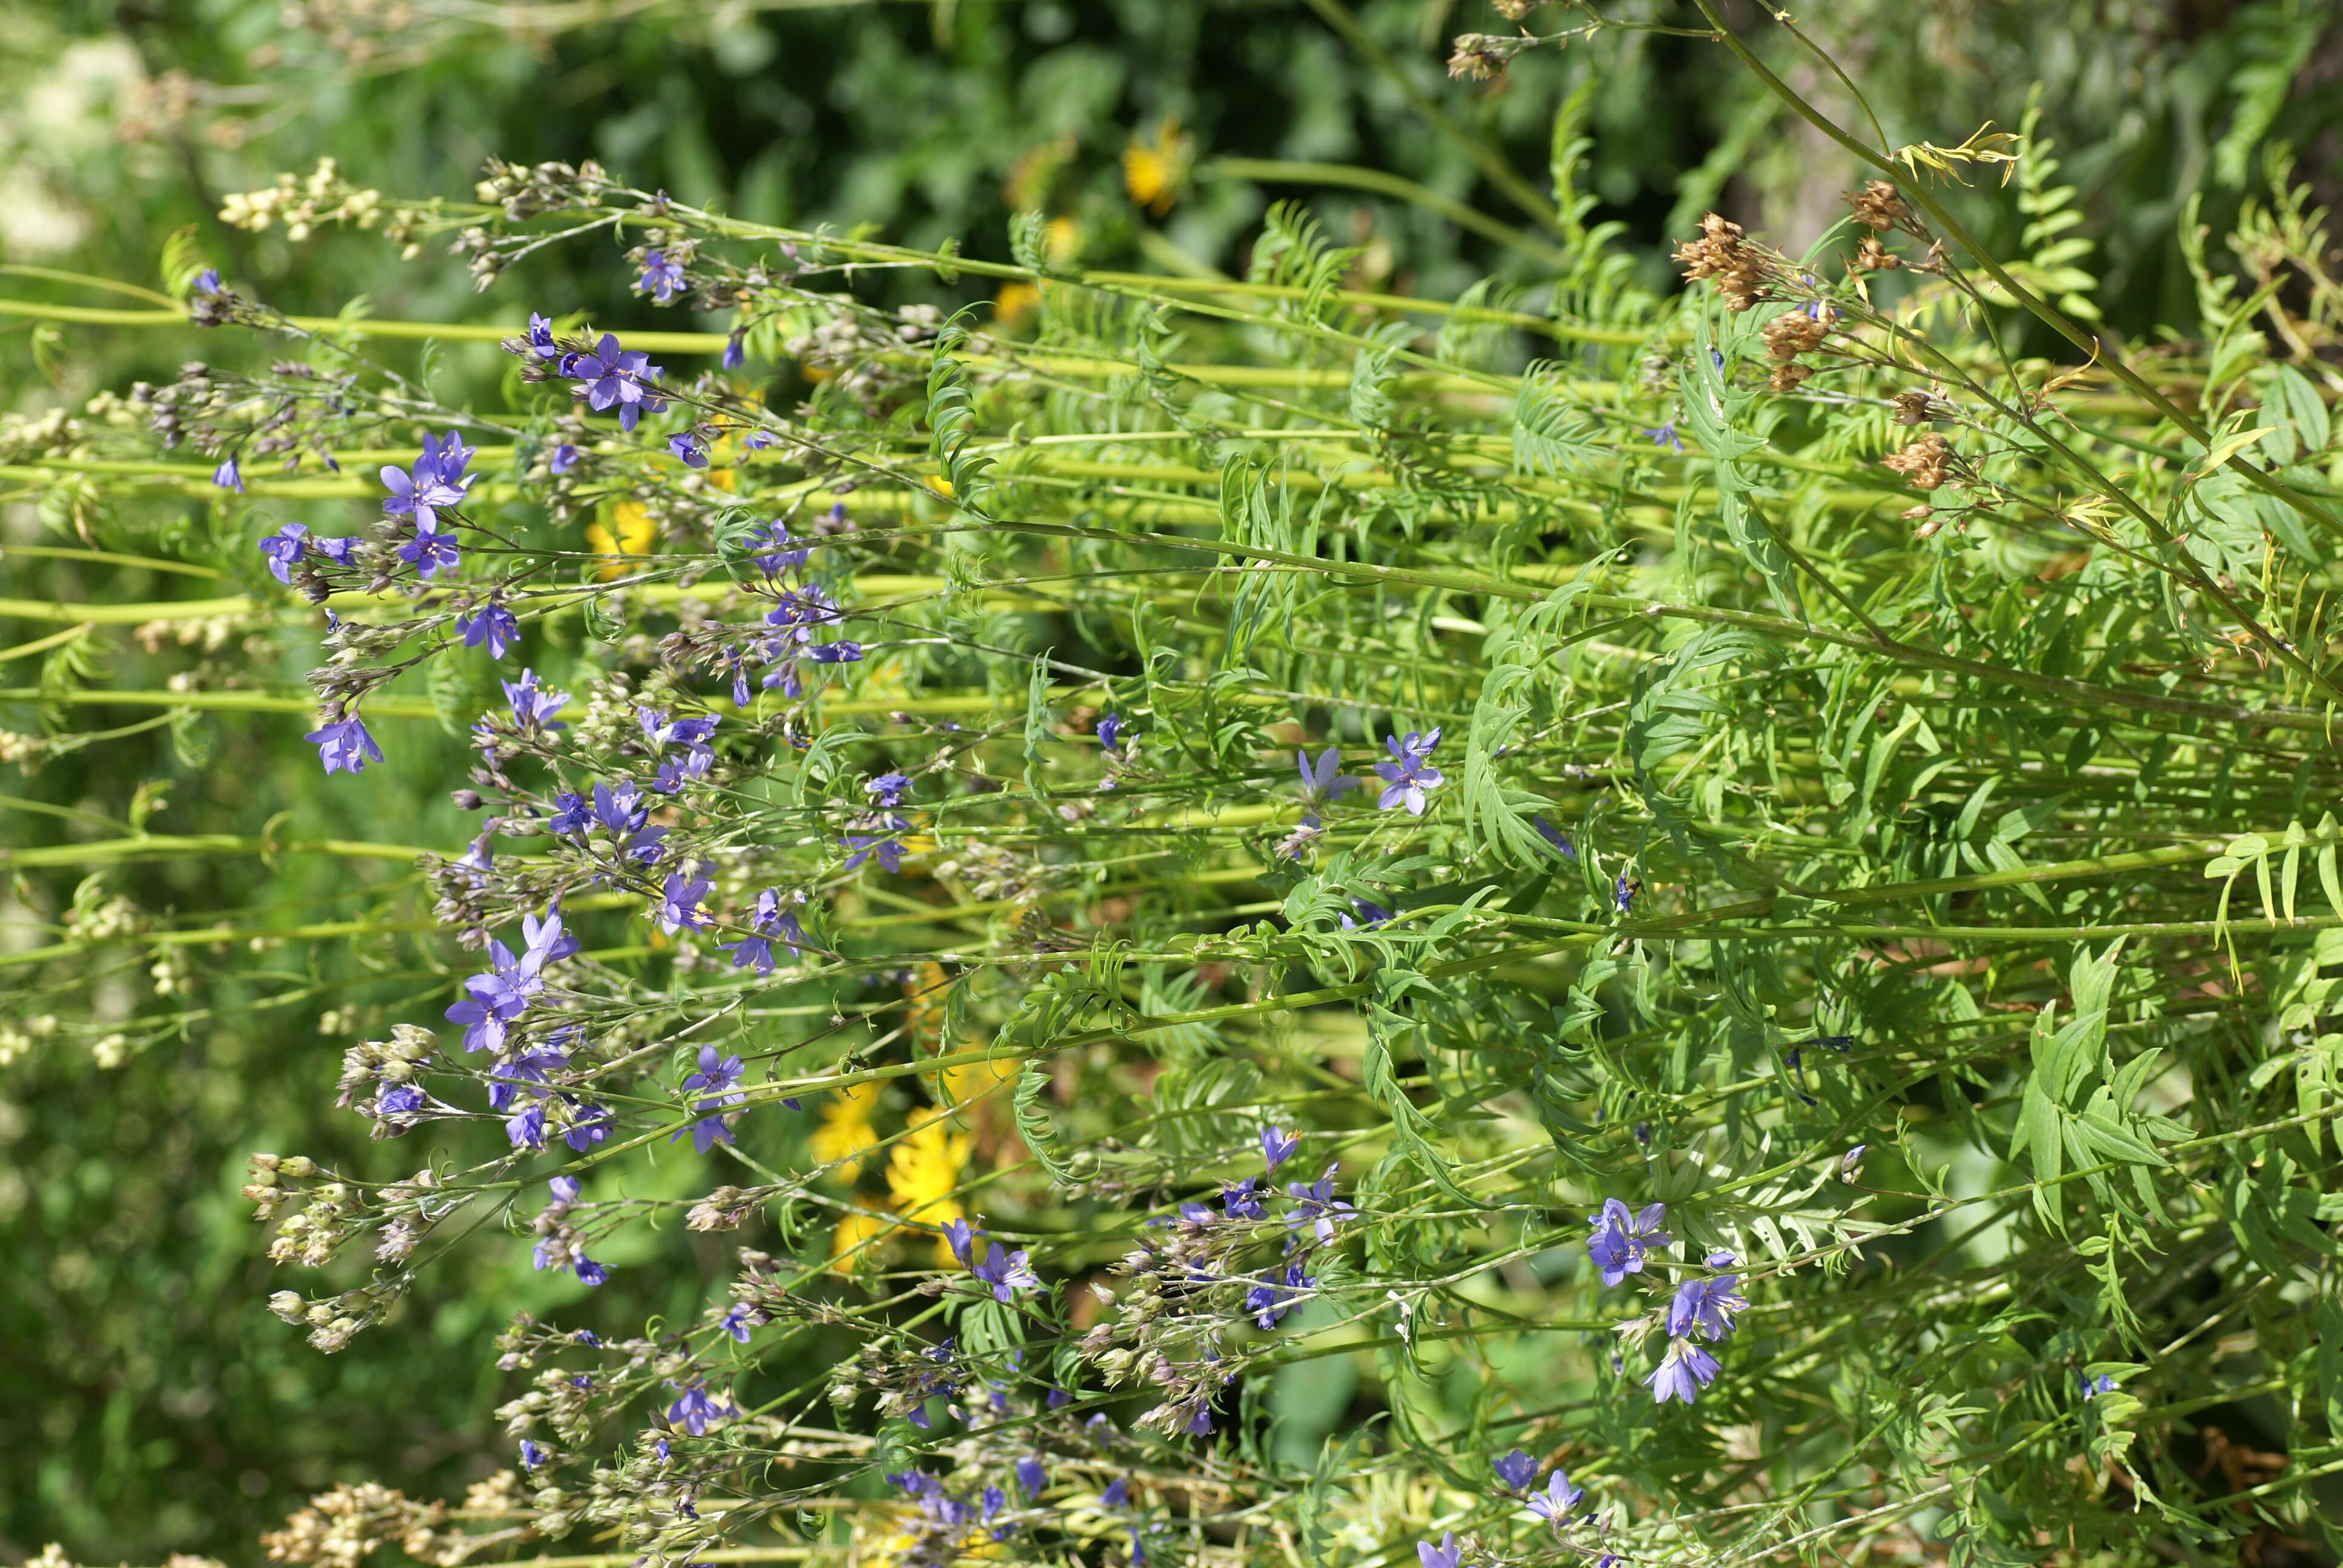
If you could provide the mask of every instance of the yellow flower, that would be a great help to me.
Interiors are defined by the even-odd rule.
[[[893,1146],[886,1177],[898,1212],[907,1219],[938,1227],[966,1215],[954,1196],[968,1156],[970,1139],[965,1134],[951,1134],[942,1111],[930,1107],[914,1114],[910,1133]],[[949,1244],[940,1236],[935,1240],[939,1262],[952,1261]]]
[[[1016,1080],[1021,1070],[1020,1062],[1011,1058],[960,1065],[946,1070],[940,1076],[941,1097],[956,1105],[977,1100],[999,1085]]]
[[[824,1165],[842,1161],[838,1173],[843,1180],[851,1181],[860,1169],[860,1155],[879,1141],[868,1118],[877,1101],[877,1085],[870,1083],[845,1086],[820,1110],[820,1121],[810,1138],[810,1150],[816,1161]]]
[[[1134,204],[1145,207],[1160,218],[1167,213],[1185,178],[1192,155],[1192,143],[1179,134],[1178,116],[1167,115],[1151,145],[1133,139],[1121,155],[1127,193]]]
[[[1051,261],[1061,266],[1071,265],[1079,258],[1084,239],[1081,224],[1073,217],[1061,216],[1050,220],[1046,230],[1044,243],[1047,253]]]
[[[615,531],[598,521],[588,526],[585,538],[590,551],[608,558],[598,568],[598,576],[605,581],[623,576],[629,568],[623,556],[648,554],[656,533],[656,527],[645,507],[631,501],[617,501],[609,508],[610,520],[616,525]]]
[[[1002,286],[994,301],[997,324],[1005,328],[1014,328],[1041,305],[1041,291],[1034,285],[1012,281]]]
[[[830,1271],[842,1276],[850,1274],[856,1268],[869,1266],[870,1259],[865,1244],[884,1234],[890,1227],[877,1216],[858,1212],[850,1212],[841,1216],[833,1231]]]

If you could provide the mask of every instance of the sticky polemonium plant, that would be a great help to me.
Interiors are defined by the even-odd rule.
[[[474,960],[406,995],[343,1064],[344,1103],[390,1150],[447,1148],[402,1180],[264,1156],[247,1191],[288,1271],[372,1253],[371,1273],[271,1298],[326,1351],[349,1342],[466,1235],[606,1296],[640,1269],[693,1309],[598,1334],[574,1301],[500,1335],[529,1534],[605,1532],[648,1562],[680,1564],[824,1504],[875,1554],[1243,1560],[1267,1525],[1433,1563],[1711,1562],[1824,1549],[2034,1562],[2065,1532],[2143,1563],[2176,1542],[2321,1530],[2305,1480],[2211,1491],[2173,1434],[2237,1384],[2197,1348],[2209,1322],[2304,1412],[2332,1400],[2328,986],[2338,829],[2304,821],[2334,779],[2325,740],[2333,424],[2311,378],[2237,348],[2236,306],[2208,271],[2200,305],[2232,347],[2197,365],[2015,373],[1937,304],[2006,311],[2027,285],[1966,242],[1929,176],[2007,153],[1981,139],[1876,152],[1839,260],[1795,263],[1721,217],[1683,245],[1685,295],[1644,296],[1588,229],[1534,311],[1363,295],[1302,214],[1274,213],[1244,279],[1139,279],[1054,267],[1022,226],[1013,264],[758,226],[560,166],[492,167],[478,210],[406,208],[403,233],[447,236],[484,282],[528,247],[624,224],[641,252],[610,264],[657,301],[735,314],[706,354],[820,370],[802,406],[538,315],[508,345],[527,394],[509,408],[458,409],[249,301],[207,293],[203,309],[313,357],[247,374],[207,364],[137,404],[203,455],[327,456],[432,432],[338,503],[377,514],[339,554],[272,515],[244,558],[291,616],[331,615],[312,683],[325,769],[394,767],[400,679],[518,654],[524,676],[471,714],[462,794],[480,829],[427,866],[433,920]],[[1298,1459],[1260,1431],[1291,1371],[1342,1358],[1389,1420]],[[121,942],[201,948],[92,900],[59,962]],[[964,313],[980,277],[1041,291],[1038,336]],[[879,310],[841,285],[877,266],[931,278],[936,302]],[[2217,433],[2170,396],[2185,377],[2196,407],[2258,410]],[[740,1243],[709,1278],[677,1233]],[[247,457],[243,505],[281,506]]]

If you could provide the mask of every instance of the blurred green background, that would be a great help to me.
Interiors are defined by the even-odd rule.
[[[1261,160],[1386,170],[1513,226],[1532,221],[1488,176],[1486,149],[1543,192],[1557,109],[1585,84],[1582,176],[1648,287],[1672,286],[1664,252],[1712,206],[1795,249],[1833,220],[1851,171],[1709,44],[1635,32],[1525,56],[1498,83],[1452,83],[1442,67],[1454,33],[1512,31],[1482,0],[934,0],[930,3],[384,0],[54,1],[0,9],[0,298],[106,305],[106,297],[20,268],[74,270],[156,287],[164,241],[185,226],[226,275],[287,311],[331,314],[360,294],[377,316],[458,322],[588,309],[605,327],[692,325],[632,297],[615,250],[584,246],[535,258],[483,297],[444,255],[404,260],[374,235],[244,233],[217,222],[220,200],[334,156],[353,181],[393,194],[466,199],[483,158],[599,160],[631,183],[770,223],[870,226],[889,238],[1004,256],[1011,212],[1047,210],[1070,254],[1094,266],[1235,270],[1269,202],[1304,196],[1373,288],[1451,296],[1485,276],[1528,285],[1536,264],[1413,203],[1259,169]],[[531,1280],[510,1244],[432,1274],[401,1319],[324,1359],[262,1309],[274,1282],[237,1189],[249,1151],[299,1151],[387,1176],[419,1164],[424,1150],[375,1145],[331,1102],[342,1049],[386,1023],[450,954],[417,937],[369,950],[240,944],[191,997],[192,1022],[105,1067],[86,1041],[157,1005],[145,959],[0,970],[18,1029],[51,1013],[63,1024],[0,1067],[0,1556],[14,1562],[56,1539],[77,1562],[156,1562],[173,1551],[256,1561],[256,1534],[332,1480],[372,1478],[420,1496],[449,1495],[503,1462],[490,1338],[509,1312],[578,1288]],[[2323,0],[1845,0],[1804,20],[1862,84],[1890,139],[1956,143],[1987,118],[2013,129],[2035,94],[2091,246],[2077,259],[2109,326],[2136,339],[2194,326],[2175,227],[2192,194],[2217,229],[2261,179],[2246,150],[2273,136],[2292,145],[2324,201],[2343,176],[2343,30]],[[0,776],[0,848],[75,844],[167,786],[153,830],[459,845],[469,829],[437,786],[460,770],[461,745],[426,721],[402,724],[398,763],[326,788],[293,716],[224,716],[96,744]],[[96,543],[186,560],[225,578],[179,578],[13,552],[0,556],[0,598],[146,601],[260,587],[249,540],[270,525],[230,499],[81,515]],[[240,854],[124,867],[83,901],[122,896],[156,916],[256,909],[275,926],[347,914],[353,890],[414,884],[398,860]],[[63,327],[0,315],[0,465],[28,450],[27,423],[201,354],[252,351],[186,331]],[[116,641],[105,678],[143,689],[190,669],[291,683],[310,662],[307,632],[229,627],[214,647]],[[14,868],[0,895],[0,949],[15,955],[59,938],[84,868]],[[693,1271],[632,1268],[595,1302],[606,1328],[692,1306]],[[75,516],[1,486],[0,547],[74,545]],[[52,709],[0,704],[0,729],[126,727],[154,709]],[[1164,204],[1134,202],[1123,156],[1135,146],[1166,151],[1184,172]],[[438,372],[458,394],[496,403],[505,366],[491,351],[457,350]],[[2006,192],[1969,196],[1982,234],[2015,252],[2037,248]],[[1791,80],[1844,111],[1844,91],[1736,10]],[[1610,15],[1685,23],[1689,6],[1625,0]],[[0,614],[0,652],[55,629]],[[30,683],[31,661],[0,665],[0,683]]]

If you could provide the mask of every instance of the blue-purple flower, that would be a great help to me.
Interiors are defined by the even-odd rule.
[[[890,874],[899,870],[904,849],[900,841],[891,836],[880,835],[847,835],[843,840],[843,847],[850,852],[842,869],[850,872],[867,860],[875,858],[882,869]]]
[[[1737,1275],[1722,1273],[1686,1281],[1678,1287],[1667,1311],[1666,1328],[1671,1337],[1688,1338],[1695,1332],[1712,1342],[1724,1340],[1734,1332],[1734,1315],[1749,1305],[1745,1299],[1736,1293]]]
[[[512,1103],[522,1085],[538,1085],[540,1092],[548,1081],[547,1073],[568,1064],[568,1054],[557,1050],[540,1049],[498,1064],[490,1072],[489,1106],[492,1111],[502,1111]]]
[[[647,353],[622,350],[615,336],[605,332],[593,351],[568,357],[563,363],[563,372],[579,377],[576,390],[585,397],[590,408],[600,413],[617,406],[622,429],[631,432],[643,412],[661,412],[667,405],[647,383],[662,376],[661,368],[649,365]]]
[[[702,1045],[696,1058],[698,1070],[683,1079],[681,1089],[687,1093],[697,1091],[710,1094],[726,1094],[721,1103],[727,1105],[739,1103],[746,1098],[744,1093],[725,1093],[739,1083],[744,1070],[744,1060],[739,1055],[720,1056],[713,1045]],[[711,1101],[703,1101],[699,1109],[709,1109]]]
[[[1714,1357],[1687,1339],[1673,1338],[1660,1365],[1644,1381],[1652,1390],[1655,1405],[1674,1398],[1689,1405],[1694,1402],[1697,1390],[1713,1382],[1720,1368]]]
[[[702,930],[706,927],[699,906],[712,886],[711,880],[705,878],[686,878],[682,873],[671,873],[666,878],[660,900],[653,910],[662,930],[671,936],[680,930]]]
[[[1029,1266],[1029,1255],[1023,1249],[1012,1251],[987,1241],[983,1254],[970,1264],[971,1273],[990,1286],[997,1302],[1009,1302],[1016,1291],[1038,1288],[1041,1282]]]
[[[1026,1494],[1029,1502],[1037,1500],[1048,1483],[1046,1471],[1039,1457],[1028,1455],[1016,1461],[1013,1469],[1018,1483]]]
[[[1361,779],[1341,774],[1340,749],[1330,746],[1322,750],[1313,765],[1304,750],[1297,750],[1295,756],[1303,803],[1312,810],[1331,803],[1345,793],[1361,786]]]
[[[1282,1273],[1257,1284],[1246,1293],[1243,1304],[1246,1311],[1253,1314],[1257,1325],[1263,1330],[1271,1329],[1291,1311],[1302,1293],[1314,1287],[1314,1278],[1305,1273],[1301,1261],[1288,1262]]]
[[[216,487],[242,494],[243,488],[238,465],[236,457],[230,457],[218,465],[212,477],[212,483]]]
[[[1551,1474],[1544,1492],[1533,1493],[1528,1500],[1528,1507],[1532,1512],[1558,1528],[1571,1509],[1584,1495],[1583,1489],[1571,1485],[1564,1471],[1558,1468]]]
[[[853,640],[840,640],[836,642],[812,645],[806,650],[816,663],[832,664],[860,661],[863,656],[862,644]]]
[[[1466,1568],[1462,1560],[1460,1548],[1455,1544],[1453,1532],[1443,1532],[1442,1542],[1436,1548],[1428,1543],[1421,1542],[1417,1543],[1420,1568]]]
[[[380,471],[380,478],[390,494],[381,504],[385,515],[410,515],[419,530],[435,530],[437,508],[459,506],[477,476],[465,474],[475,450],[463,446],[459,432],[449,430],[443,440],[426,434],[422,439],[420,455],[410,471],[387,465]]]
[[[1333,1180],[1340,1166],[1331,1163],[1315,1183],[1288,1182],[1286,1191],[1295,1202],[1285,1217],[1288,1228],[1312,1227],[1319,1242],[1329,1242],[1333,1239],[1336,1223],[1355,1214],[1354,1207],[1347,1201],[1333,1197]]]
[[[703,1435],[710,1424],[738,1413],[728,1404],[710,1397],[702,1384],[696,1382],[682,1391],[681,1396],[669,1406],[665,1415],[670,1427],[678,1427],[694,1436]]]
[[[548,461],[549,471],[556,476],[565,475],[577,464],[581,455],[578,447],[573,444],[565,442],[558,445]]]
[[[381,1117],[395,1117],[407,1115],[421,1110],[426,1102],[426,1095],[413,1084],[399,1083],[383,1086],[377,1095],[376,1107],[377,1114]]]
[[[320,728],[306,734],[304,739],[318,747],[324,771],[329,775],[337,771],[359,772],[368,761],[381,762],[383,756],[360,718],[353,714],[339,720],[322,723]]]
[[[662,306],[669,304],[677,293],[687,287],[687,279],[682,266],[659,249],[648,249],[643,254],[641,274],[635,291],[652,293],[655,303]]]
[[[561,351],[554,340],[549,319],[533,312],[530,317],[524,347],[540,361],[551,361],[560,357]]]
[[[810,548],[796,544],[784,521],[776,519],[766,524],[762,533],[751,533],[745,541],[759,570],[769,578],[802,566],[809,556]]]
[[[519,1462],[524,1469],[533,1470],[544,1463],[548,1456],[547,1452],[532,1441],[523,1438],[518,1446]]]
[[[1606,1286],[1617,1285],[1629,1273],[1642,1271],[1647,1251],[1672,1244],[1672,1236],[1658,1228],[1664,1218],[1665,1205],[1655,1202],[1631,1215],[1624,1201],[1608,1198],[1593,1221],[1588,1251]]]
[[[585,797],[575,791],[559,791],[554,799],[555,814],[547,819],[547,831],[557,836],[568,837],[584,833],[591,822],[591,812]]]
[[[1403,739],[1398,736],[1387,737],[1386,745],[1393,760],[1375,764],[1375,773],[1386,782],[1378,800],[1379,809],[1391,809],[1403,806],[1412,815],[1421,815],[1425,808],[1425,790],[1443,785],[1445,777],[1430,763],[1430,756],[1441,738],[1441,728],[1435,727],[1428,732],[1410,732]]]
[[[401,560],[417,568],[419,576],[427,580],[433,578],[439,571],[457,569],[460,559],[459,548],[453,533],[440,531],[434,520],[419,523],[416,535],[400,546],[397,553]]]
[[[1262,1129],[1261,1142],[1266,1172],[1273,1173],[1276,1168],[1295,1152],[1299,1146],[1299,1135],[1287,1133],[1274,1125]]]
[[[302,559],[306,548],[304,538],[307,531],[306,525],[296,522],[286,524],[276,532],[258,540],[256,547],[267,560],[269,571],[281,583],[289,583],[291,568]]]
[[[666,441],[670,453],[688,467],[695,468],[705,468],[709,465],[704,439],[697,430],[688,430],[669,436]]]
[[[1111,757],[1118,753],[1120,734],[1123,727],[1123,720],[1114,712],[1107,712],[1095,724],[1094,734],[1103,754]]]
[[[508,1023],[526,1011],[531,999],[543,989],[542,970],[548,965],[574,955],[578,950],[578,940],[567,933],[557,908],[549,907],[542,920],[533,916],[523,916],[524,951],[518,958],[498,940],[488,943],[492,968],[462,982],[467,996],[446,1010],[446,1019],[465,1026],[464,1049],[502,1050]]]
[[[751,916],[752,935],[734,943],[723,946],[719,950],[731,953],[734,968],[751,967],[759,976],[770,973],[776,963],[770,949],[773,941],[779,939],[795,959],[808,941],[795,912],[782,910],[779,890],[769,888],[760,892]]]
[[[513,1149],[535,1151],[541,1149],[544,1143],[546,1114],[542,1101],[533,1101],[508,1120],[504,1125]]]
[[[1526,1486],[1535,1474],[1537,1464],[1535,1460],[1518,1447],[1507,1453],[1492,1461],[1492,1468],[1508,1490],[1518,1492]]]
[[[1544,840],[1564,859],[1576,859],[1576,852],[1565,837],[1541,814],[1533,814],[1532,826]]]
[[[456,624],[467,648],[486,645],[491,658],[501,658],[507,650],[518,640],[519,629],[517,619],[509,609],[491,599],[484,603],[470,616],[458,618]]]
[[[540,689],[532,668],[525,668],[520,681],[501,681],[516,726],[525,731],[566,729],[566,725],[553,722],[554,717],[570,698],[568,693]],[[564,794],[560,799],[578,800],[577,795]],[[575,830],[556,829],[555,831]]]

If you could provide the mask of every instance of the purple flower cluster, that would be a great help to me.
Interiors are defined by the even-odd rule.
[[[546,821],[547,831],[561,838],[581,839],[597,829],[606,836],[605,851],[612,859],[645,868],[656,864],[663,853],[666,828],[648,825],[649,805],[633,780],[624,779],[615,788],[598,782],[591,787],[591,799],[574,791],[558,791],[554,799],[555,814]]]
[[[686,782],[704,776],[715,761],[715,753],[709,742],[719,721],[717,716],[708,715],[669,719],[666,709],[638,708],[638,723],[659,764],[650,788],[659,794],[678,794]],[[685,749],[680,759],[664,755],[670,745],[681,745]]]
[[[734,968],[751,968],[759,977],[771,973],[776,962],[771,950],[774,941],[779,940],[794,959],[799,956],[808,940],[795,912],[782,909],[779,890],[768,888],[759,893],[750,918],[751,935],[719,949],[730,954]]]
[[[1010,1251],[983,1239],[983,1234],[963,1220],[955,1218],[944,1226],[946,1240],[956,1260],[987,1286],[999,1302],[1010,1302],[1015,1292],[1040,1288],[1042,1282],[1031,1269],[1026,1250]]]
[[[568,693],[539,689],[533,669],[525,668],[520,680],[501,682],[516,727],[524,733],[540,733],[567,729],[566,725],[554,721],[554,717],[569,699]]]
[[[270,572],[281,583],[290,583],[292,568],[303,559],[311,548],[337,564],[347,564],[352,552],[364,542],[357,537],[307,538],[306,524],[288,523],[257,541],[256,547],[266,559]]]
[[[456,624],[467,648],[486,645],[490,658],[500,658],[518,640],[519,629],[517,619],[509,609],[492,598],[484,602],[468,616],[459,617]]]
[[[1282,1261],[1259,1272],[1234,1276],[1247,1285],[1242,1308],[1263,1330],[1273,1329],[1317,1284],[1306,1269],[1311,1247],[1332,1241],[1338,1222],[1355,1213],[1353,1204],[1334,1195],[1333,1183],[1339,1167],[1331,1163],[1315,1183],[1288,1182],[1286,1189],[1291,1202],[1283,1220],[1287,1233]],[[1240,1221],[1259,1221],[1269,1218],[1263,1202],[1264,1177],[1249,1177],[1222,1188],[1218,1212],[1205,1203],[1187,1201],[1176,1206],[1177,1221],[1198,1231]],[[1260,1138],[1265,1172],[1270,1175],[1298,1149],[1300,1139],[1272,1125],[1262,1130]],[[1210,1432],[1209,1411],[1199,1405],[1192,1432]],[[1207,1283],[1216,1277],[1209,1268],[1192,1271],[1189,1283]]]
[[[1588,1251],[1606,1286],[1617,1286],[1628,1273],[1642,1271],[1647,1252],[1672,1244],[1673,1237],[1658,1228],[1664,1218],[1665,1204],[1654,1203],[1632,1215],[1623,1201],[1608,1198],[1593,1221]]]
[[[447,1009],[445,1018],[465,1027],[465,1050],[503,1050],[508,1024],[527,1011],[532,999],[542,991],[544,968],[574,955],[579,949],[576,939],[566,933],[557,907],[548,909],[542,920],[533,916],[523,916],[524,951],[518,958],[498,940],[488,943],[492,968],[462,982],[467,997]]]
[[[304,739],[319,747],[320,759],[325,773],[361,771],[368,761],[380,762],[384,757],[360,718],[354,714],[345,714],[339,718],[322,721],[319,729],[305,734]]]
[[[864,830],[845,834],[842,846],[850,852],[842,869],[851,872],[868,859],[876,859],[883,871],[893,873],[899,869],[905,848],[899,836],[910,831],[910,820],[892,809],[900,805],[911,788],[911,780],[905,775],[891,773],[869,779],[863,788],[871,799],[873,809],[859,817],[854,826]]]
[[[1427,807],[1427,791],[1443,786],[1445,777],[1430,760],[1443,732],[1438,726],[1429,730],[1386,737],[1386,747],[1392,759],[1375,764],[1374,772],[1384,783],[1376,801],[1379,810],[1404,809],[1420,817]],[[1280,857],[1296,860],[1324,831],[1321,813],[1346,793],[1362,786],[1363,779],[1342,774],[1339,748],[1323,748],[1313,762],[1306,749],[1295,752],[1302,813],[1298,827],[1275,848]],[[1390,918],[1390,911],[1362,903],[1359,920],[1342,918],[1343,928],[1376,924]]]
[[[1720,1271],[1684,1280],[1675,1290],[1664,1319],[1670,1343],[1659,1366],[1644,1380],[1658,1404],[1674,1398],[1689,1404],[1718,1374],[1718,1362],[1694,1339],[1719,1342],[1733,1333],[1735,1315],[1749,1305],[1737,1292],[1738,1275]],[[1673,1237],[1659,1228],[1664,1218],[1664,1204],[1654,1203],[1632,1214],[1623,1201],[1609,1198],[1593,1221],[1587,1250],[1605,1285],[1618,1285],[1629,1273],[1641,1272],[1649,1253],[1673,1244]],[[1715,1251],[1704,1261],[1711,1271],[1729,1270],[1736,1261],[1731,1252]]]
[[[608,1281],[608,1267],[588,1257],[568,1217],[581,1192],[581,1183],[577,1177],[563,1175],[551,1178],[549,1201],[531,1222],[538,1238],[532,1251],[532,1267],[538,1271],[568,1268],[582,1283],[595,1287]],[[579,1330],[572,1336],[578,1342],[592,1346],[600,1342],[588,1330]]]
[[[597,413],[617,407],[621,428],[631,433],[643,413],[660,413],[667,406],[652,385],[663,376],[662,368],[651,365],[644,352],[623,350],[615,335],[605,332],[591,351],[560,354],[557,367],[559,374],[577,378],[573,390]],[[532,348],[543,358],[543,348],[534,342],[538,319],[532,317]]]
[[[659,249],[652,248],[643,252],[641,275],[636,286],[636,292],[651,294],[656,304],[663,306],[671,303],[677,294],[687,286],[686,275],[681,266]]]
[[[667,1408],[666,1419],[670,1428],[679,1429],[695,1437],[704,1435],[711,1424],[738,1415],[739,1412],[729,1404],[709,1394],[702,1382],[696,1380],[680,1390],[680,1396]]]
[[[418,460],[407,471],[387,464],[379,474],[389,494],[381,505],[385,515],[409,517],[417,529],[415,536],[400,546],[397,555],[427,580],[459,566],[459,551],[452,531],[441,528],[437,511],[460,506],[476,477],[466,472],[477,449],[464,447],[459,432],[449,430],[443,439],[425,435]]]
[[[723,1114],[725,1108],[743,1102],[747,1096],[736,1089],[744,1070],[743,1059],[738,1054],[720,1057],[714,1046],[701,1046],[697,1055],[698,1070],[684,1079],[680,1087],[687,1095],[696,1091],[709,1097],[699,1100],[692,1109],[699,1119],[670,1134],[670,1143],[689,1131],[697,1151],[705,1154],[718,1142],[732,1143],[735,1137]]]
[[[1445,777],[1430,763],[1431,755],[1441,737],[1441,728],[1435,727],[1428,732],[1409,732],[1403,740],[1399,736],[1387,737],[1386,747],[1393,760],[1375,764],[1375,772],[1386,784],[1377,801],[1379,809],[1393,809],[1403,806],[1413,815],[1421,816],[1425,809],[1425,790],[1442,786]]]
[[[1570,1483],[1564,1472],[1558,1468],[1551,1475],[1544,1491],[1532,1493],[1525,1500],[1529,1510],[1559,1529],[1574,1505],[1584,1496],[1583,1490]],[[1537,1473],[1537,1461],[1518,1448],[1491,1462],[1493,1470],[1509,1492],[1519,1493],[1528,1487]]]

